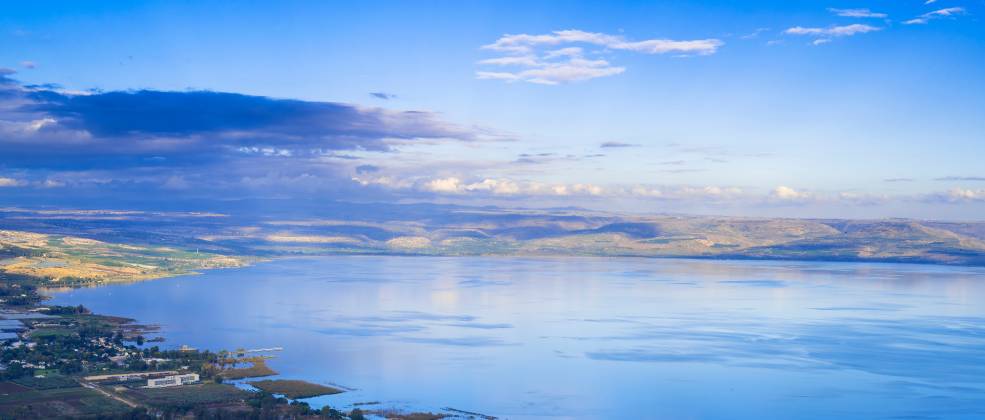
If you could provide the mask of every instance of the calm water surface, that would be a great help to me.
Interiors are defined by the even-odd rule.
[[[314,405],[328,404],[344,408],[356,402],[380,401],[382,407],[434,410],[449,407],[508,418],[779,418],[985,418],[985,269],[885,264],[754,262],[643,259],[543,258],[330,257],[273,261],[242,269],[212,271],[201,275],[54,293],[54,304],[83,304],[100,313],[126,316],[162,326],[167,347],[185,344],[200,348],[224,349],[284,346],[270,365],[283,376],[354,388],[353,392],[308,400]]]

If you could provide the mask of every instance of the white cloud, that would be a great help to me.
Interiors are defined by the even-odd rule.
[[[600,187],[589,184],[573,184],[567,185],[563,184],[551,185],[533,182],[522,183],[506,179],[496,179],[488,178],[469,183],[463,181],[457,177],[447,177],[428,180],[419,184],[419,189],[440,194],[452,194],[485,193],[497,195],[556,195],[560,196],[573,195],[601,195],[605,191]]]
[[[510,81],[515,81],[520,79],[520,76],[514,73],[504,72],[496,72],[480,71],[475,73],[478,79],[499,80]]]
[[[521,187],[515,182],[508,180],[484,179],[483,181],[466,185],[463,188],[467,191],[482,191],[491,192],[495,194],[504,194],[508,195],[512,194],[516,194],[521,191]]]
[[[596,45],[618,50],[627,50],[653,54],[658,54],[671,52],[690,53],[705,55],[714,53],[724,43],[717,39],[707,39],[682,41],[666,39],[653,39],[641,41],[629,41],[621,36],[587,32],[579,30],[563,30],[555,31],[551,34],[537,35],[519,34],[503,36],[494,43],[481,48],[512,53],[519,52],[530,52],[536,46],[545,45],[549,46],[567,43],[584,43]]]
[[[0,177],[0,187],[12,187],[21,186],[22,182],[16,179],[5,177]]]
[[[531,200],[542,203],[585,205],[602,203],[607,201],[639,204],[664,202],[670,205],[775,206],[843,206],[868,207],[923,200],[945,203],[985,202],[985,189],[956,189],[929,194],[895,195],[877,191],[852,190],[842,191],[824,191],[806,190],[782,184],[771,189],[722,185],[652,184],[619,184],[599,185],[580,182],[556,183],[533,180],[520,180],[507,176],[471,176],[466,172],[438,172],[431,176],[394,173],[387,174],[383,172],[359,175],[352,180],[366,187],[381,187],[401,195],[416,197],[421,193],[432,194],[451,200]]]
[[[459,193],[463,192],[461,180],[452,176],[447,178],[435,179],[427,182],[424,186],[424,189],[429,191],[441,193]]]
[[[624,72],[626,68],[613,66],[606,60],[590,60],[579,57],[572,57],[564,61],[554,62],[539,61],[529,69],[515,72],[496,72],[480,71],[476,73],[477,78],[510,81],[524,81],[532,83],[551,85],[588,80],[595,78],[615,75]],[[513,57],[502,57],[507,60]]]
[[[55,119],[48,117],[43,118],[31,121],[27,126],[26,129],[31,132],[35,132],[39,131],[46,126],[54,125],[57,121]]]
[[[783,32],[790,35],[811,36],[818,38],[811,43],[814,45],[821,45],[829,42],[836,37],[847,37],[881,30],[882,28],[864,24],[850,24],[852,25],[834,26],[824,28],[816,27],[804,27],[798,26],[789,28]]]
[[[955,188],[948,191],[947,196],[950,201],[974,201],[985,200],[985,189],[978,189],[976,190],[970,189]]]
[[[429,177],[403,176],[392,175],[353,180],[365,186],[377,186],[411,196],[421,193],[435,194],[451,200],[482,200],[513,199],[528,200],[532,202],[580,205],[610,201],[622,203],[664,203],[670,205],[773,206],[825,206],[862,207],[883,206],[922,200],[939,203],[985,203],[985,189],[955,189],[935,193],[900,195],[862,191],[812,191],[781,185],[769,190],[711,185],[660,185],[648,184],[603,186],[587,183],[551,183],[528,180],[516,180],[503,177],[470,177],[456,174]]]
[[[583,49],[579,47],[567,47],[559,49],[548,51],[545,55],[544,54],[545,58],[568,57],[582,57]]]
[[[783,201],[801,201],[809,199],[814,196],[810,193],[799,191],[789,187],[781,185],[775,188],[770,194],[771,198]]]
[[[457,177],[426,179],[417,183],[416,189],[436,193],[461,195],[476,193],[538,197],[596,197],[674,200],[709,200],[717,202],[751,197],[738,187],[724,186],[652,186],[648,185],[604,187],[587,183],[553,184],[531,181],[518,181],[488,178],[469,183]]]
[[[757,28],[752,32],[745,35],[740,36],[741,39],[753,39],[757,38],[761,34],[770,30],[770,28]]]
[[[584,184],[580,183],[572,184],[565,184],[547,185],[536,183],[532,183],[527,188],[526,193],[532,195],[552,195],[559,196],[582,195],[600,196],[607,193],[602,187],[590,184]]]
[[[826,28],[810,27],[802,27],[798,26],[787,29],[784,33],[795,35],[805,35],[828,36],[838,37],[845,36],[852,36],[858,34],[871,32],[880,30],[880,28],[864,24],[850,24],[852,25],[834,26]]]
[[[726,196],[732,196],[739,195],[743,193],[742,189],[735,187],[726,187],[708,186],[700,189],[700,193],[704,195],[719,197]]]
[[[602,195],[605,192],[603,188],[590,184],[575,184],[570,187],[571,192],[574,194]]]
[[[53,179],[46,179],[42,184],[41,186],[45,188],[58,188],[66,186],[65,182]]]
[[[963,14],[965,13],[965,9],[961,7],[950,7],[929,12],[921,15],[916,18],[905,21],[904,24],[910,25],[917,24],[926,24],[931,20],[952,17]]]
[[[288,149],[269,147],[240,147],[235,150],[245,154],[261,155],[267,157],[290,157],[295,153]]]
[[[540,63],[535,55],[525,55],[523,56],[510,56],[500,57],[482,60],[479,62],[480,64],[506,66],[516,65],[523,66],[538,66]]]
[[[894,198],[885,194],[854,191],[833,192],[823,193],[799,190],[786,186],[781,185],[773,189],[767,197],[768,201],[792,203],[832,204],[853,205],[867,206],[884,204],[893,200]],[[898,195],[896,198],[902,198]]]
[[[844,17],[861,18],[885,18],[889,16],[884,13],[873,12],[866,8],[849,9],[845,9],[829,8],[828,10],[838,16]]]
[[[687,55],[711,55],[724,43],[717,39],[684,40],[654,39],[639,41],[629,41],[622,36],[573,30],[564,30],[541,35],[519,34],[504,35],[495,42],[481,48],[502,53],[507,55],[478,61],[480,65],[505,67],[509,66],[516,67],[515,71],[494,71],[482,70],[476,72],[476,78],[509,81],[521,81],[551,85],[581,81],[623,73],[626,68],[610,64],[607,60],[586,58],[583,47],[570,46],[558,48],[543,49],[577,43],[593,45],[608,50],[628,51],[646,54],[677,53]],[[602,51],[591,51],[591,55]]]
[[[644,186],[640,185],[629,188],[622,191],[622,195],[644,198],[652,198],[674,200],[699,199],[703,199],[715,201],[727,200],[739,198],[745,195],[745,191],[740,188],[736,187],[706,186],[702,187],[688,186],[666,186],[660,187]]]
[[[401,177],[402,178],[396,178],[384,175],[385,176],[365,177],[352,177],[351,180],[363,186],[379,186],[394,189],[401,189],[413,187],[413,181],[409,179]]]
[[[626,42],[608,46],[615,49],[627,50],[649,54],[660,54],[672,52],[689,53],[700,55],[709,55],[715,53],[719,47],[725,44],[721,41],[716,39],[706,39],[698,40],[680,41],[660,39],[635,42]]]

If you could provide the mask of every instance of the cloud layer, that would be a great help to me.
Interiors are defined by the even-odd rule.
[[[866,8],[849,9],[845,9],[829,8],[828,10],[836,15],[841,17],[862,18],[886,18],[889,16],[884,13],[873,12]]]
[[[75,169],[94,166],[99,167],[176,166],[251,157],[307,157],[330,156],[341,151],[389,151],[394,145],[418,141],[474,141],[494,138],[490,131],[448,123],[435,113],[422,111],[395,111],[379,108],[367,108],[341,103],[292,100],[210,91],[162,91],[68,92],[52,88],[24,86],[5,76],[0,81],[0,164],[10,167],[51,167]]]
[[[824,27],[805,27],[797,26],[789,28],[783,32],[789,35],[810,36],[815,38],[812,44],[818,45],[830,42],[833,38],[846,37],[873,32],[881,30],[881,28],[865,24],[852,24],[848,25]]]
[[[714,54],[724,43],[718,39],[677,40],[667,39],[651,39],[639,41],[631,41],[621,36],[577,30],[561,30],[546,34],[533,35],[527,34],[505,34],[492,44],[484,45],[482,49],[497,52],[502,56],[482,60],[478,63],[486,69],[476,72],[477,78],[499,80],[511,82],[519,81],[552,85],[581,81],[623,73],[627,69],[612,64],[598,56],[611,51],[626,51],[645,54],[656,54],[707,55]]]
[[[915,18],[905,21],[904,24],[911,25],[927,24],[932,20],[946,18],[952,18],[965,13],[965,9],[961,7],[952,7],[948,8],[944,8],[925,13]]]

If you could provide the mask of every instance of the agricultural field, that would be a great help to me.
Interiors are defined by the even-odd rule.
[[[121,395],[136,402],[153,407],[166,407],[189,408],[199,405],[237,402],[241,402],[249,398],[252,394],[246,391],[241,390],[231,385],[207,383],[164,388],[137,388],[124,390]]]
[[[32,389],[41,390],[64,388],[72,388],[80,386],[75,378],[56,374],[57,375],[49,375],[45,377],[26,376],[12,380],[11,383]]]
[[[124,404],[107,397],[93,390],[80,387],[76,384],[70,387],[41,388],[37,389],[9,381],[2,381],[0,385],[0,418],[42,418],[120,415],[127,413],[132,409]]]

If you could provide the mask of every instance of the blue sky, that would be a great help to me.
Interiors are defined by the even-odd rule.
[[[172,194],[246,196],[318,194],[333,199],[452,202],[534,206],[576,205],[610,210],[691,212],[745,215],[981,219],[985,209],[985,97],[985,1],[906,1],[855,2],[713,1],[695,2],[282,2],[29,2],[7,5],[0,21],[0,60],[7,93],[1,106],[0,193],[8,196],[163,189]],[[161,108],[161,102],[177,104],[179,111]],[[201,91],[236,94],[210,97]]]

